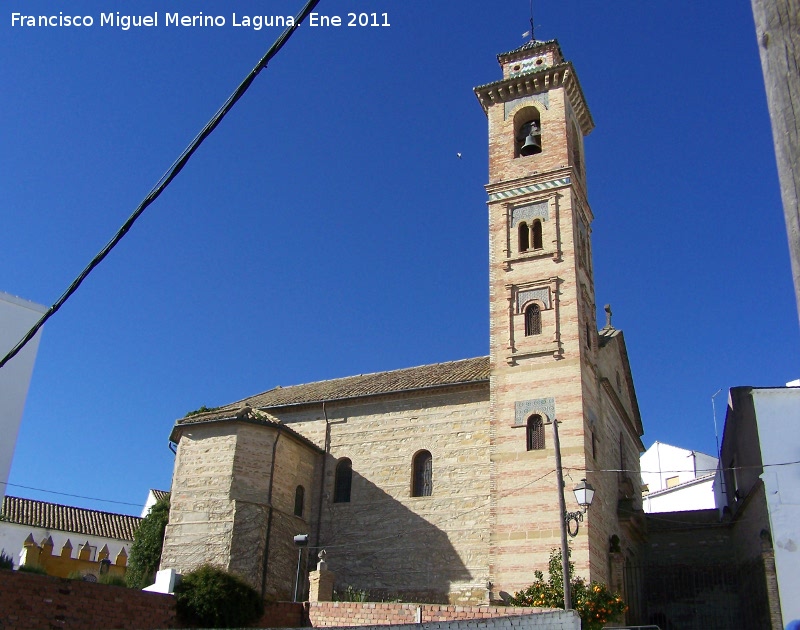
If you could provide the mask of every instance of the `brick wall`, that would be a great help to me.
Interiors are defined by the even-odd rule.
[[[12,628],[19,630],[54,628],[81,630],[88,628],[102,630],[106,628],[148,630],[186,627],[177,621],[174,596],[98,584],[14,571],[0,571],[0,628]],[[264,628],[296,628],[304,626],[305,608],[301,603],[282,602],[268,605],[263,616],[254,626]]]
[[[148,629],[181,627],[177,621],[173,596],[145,592],[118,587],[12,571],[0,571],[0,627],[20,630],[48,628],[81,629],[88,628]]]
[[[449,628],[456,630],[460,627],[456,622],[470,620],[482,620],[481,626],[503,628],[507,627],[544,628],[572,628],[580,630],[580,619],[575,611],[568,611],[538,608],[522,608],[483,606],[423,605],[404,603],[317,602],[309,604],[308,615],[310,625],[314,627],[382,626],[402,625],[416,623],[417,610],[421,608],[422,624],[434,624],[436,628]],[[499,623],[490,624],[488,620],[495,620]],[[513,620],[516,616],[520,620]]]

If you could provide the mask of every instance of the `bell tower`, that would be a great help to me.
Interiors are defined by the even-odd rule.
[[[558,42],[532,41],[498,57],[503,79],[474,89],[488,119],[489,167],[488,197],[490,253],[490,378],[492,519],[489,571],[495,600],[501,590],[512,593],[532,583],[534,569],[546,569],[550,551],[561,546],[552,422],[557,419],[566,479],[567,511],[579,510],[570,490],[584,476],[595,486],[603,481],[592,476],[592,431],[598,403],[598,339],[591,248],[592,212],[587,200],[582,141],[595,127],[572,64],[564,59]],[[590,509],[577,536],[570,541],[577,574],[594,579],[607,579],[607,529]]]

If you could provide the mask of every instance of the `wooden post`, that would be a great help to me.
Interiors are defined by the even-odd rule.
[[[564,601],[564,609],[568,611],[571,607],[571,589],[569,571],[569,551],[567,539],[567,524],[565,519],[566,509],[564,495],[564,484],[560,450],[560,444],[557,426],[558,422],[554,418],[553,423],[554,448],[555,452],[559,507],[563,579]]]
[[[772,128],[774,144],[789,246],[792,273],[799,317],[800,313],[800,124],[797,117],[800,110],[800,0],[751,0]]]

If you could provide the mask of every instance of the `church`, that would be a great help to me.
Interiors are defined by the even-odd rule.
[[[610,308],[606,306],[606,325],[598,331],[592,263],[592,213],[587,196],[583,141],[595,126],[573,65],[564,59],[558,41],[532,41],[498,57],[503,77],[474,89],[488,122],[489,177],[487,186],[490,301],[490,356],[272,389],[225,406],[177,420],[170,436],[177,448],[161,567],[184,572],[208,562],[238,573],[269,599],[291,600],[299,555],[292,537],[308,533],[309,542],[302,569],[307,570],[322,549],[339,591],[350,588],[404,601],[467,604],[497,603],[534,581],[534,570],[546,570],[550,551],[559,548],[563,513],[559,507],[553,425],[557,421],[568,512],[580,510],[569,489],[584,477],[597,491],[581,522],[571,522],[571,556],[578,574],[621,590],[622,568],[641,557],[644,539],[639,466],[643,430],[623,334],[612,325]]]

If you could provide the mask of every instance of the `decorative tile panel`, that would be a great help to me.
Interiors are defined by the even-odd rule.
[[[533,413],[537,412],[544,416],[545,420],[549,421],[553,421],[555,417],[555,402],[553,397],[547,398],[535,399],[524,401],[519,401],[515,402],[515,426],[525,426],[528,417]]]
[[[521,105],[528,104],[539,103],[545,107],[545,109],[549,109],[549,92],[544,92],[544,93],[533,95],[522,99],[518,99],[504,103],[504,120],[508,119],[509,115],[513,109],[515,109]]]
[[[517,313],[521,313],[523,305],[532,300],[538,300],[545,305],[545,309],[551,309],[550,296],[549,288],[544,288],[532,289],[519,292],[517,302]]]
[[[549,220],[549,202],[546,200],[536,203],[512,208],[512,227],[516,227],[519,222],[524,220],[529,221],[534,218],[538,218],[542,220]]]
[[[489,199],[490,202],[507,199],[522,195],[570,185],[571,181],[571,177],[567,177],[559,179],[532,185],[490,194]]]

